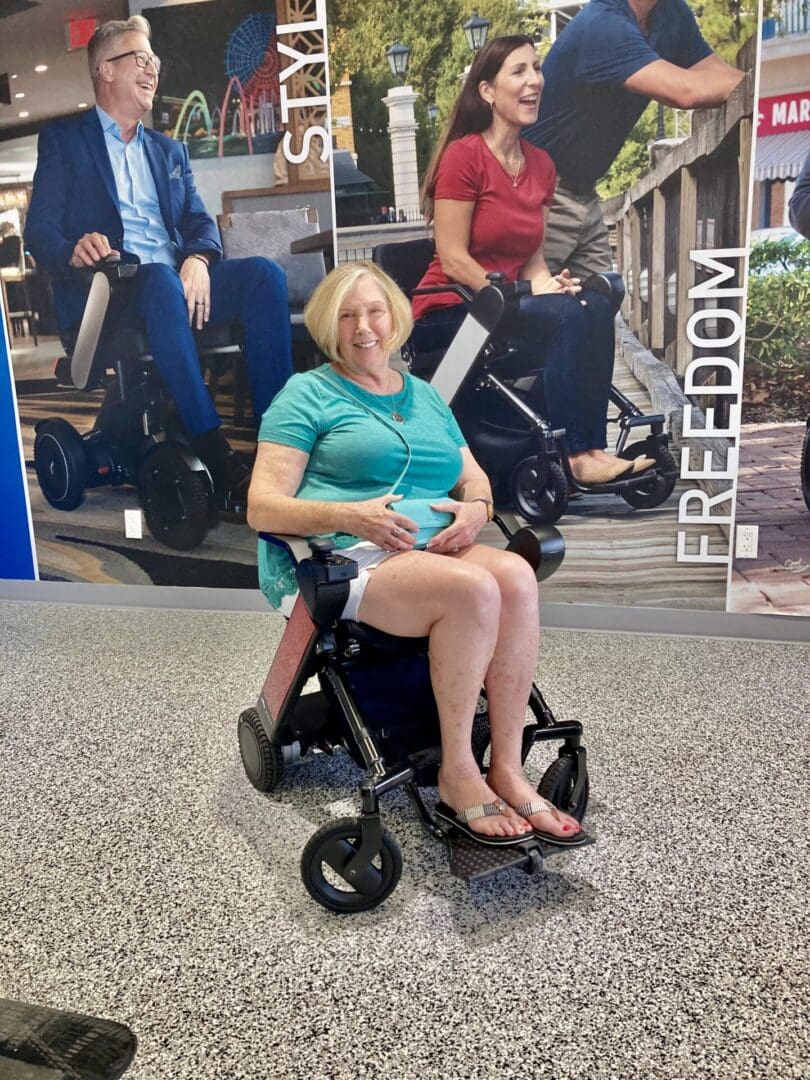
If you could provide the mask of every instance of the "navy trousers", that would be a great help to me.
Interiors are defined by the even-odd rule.
[[[219,261],[210,268],[211,292],[210,324],[240,320],[244,336],[244,355],[250,382],[255,420],[258,425],[265,410],[292,372],[290,323],[285,273],[277,264],[266,258],[253,257]],[[221,422],[203,379],[179,273],[167,265],[155,263],[140,265],[132,305],[132,313],[145,324],[147,338],[158,371],[177,408],[188,436],[193,437],[218,427]]]
[[[503,327],[502,333],[517,345],[528,372],[543,362],[543,376],[529,393],[530,402],[538,412],[545,413],[553,428],[565,428],[568,450],[572,453],[593,449],[604,449],[607,443],[607,408],[614,358],[614,334],[613,315],[607,298],[589,290],[581,296],[588,302],[583,306],[579,298],[560,294],[546,294],[520,297],[518,317],[514,325]],[[449,344],[465,317],[466,309],[461,304],[426,312],[414,326],[414,340],[418,351],[442,350]]]

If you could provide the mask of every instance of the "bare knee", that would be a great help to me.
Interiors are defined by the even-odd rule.
[[[538,602],[537,582],[534,571],[528,562],[522,557],[510,552],[502,552],[497,564],[490,568],[496,580],[500,593],[502,610],[506,613],[525,609],[536,610]]]
[[[447,598],[448,612],[456,612],[469,620],[473,620],[479,624],[496,626],[500,616],[501,600],[502,593],[496,577],[485,567],[455,563]]]

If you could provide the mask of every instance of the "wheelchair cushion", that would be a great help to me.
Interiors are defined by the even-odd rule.
[[[411,655],[426,651],[430,640],[426,637],[416,638],[395,636],[363,623],[343,619],[337,626],[347,638],[366,648],[388,653],[403,653]]]

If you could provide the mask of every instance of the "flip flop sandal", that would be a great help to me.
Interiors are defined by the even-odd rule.
[[[502,815],[508,813],[509,807],[503,800],[497,799],[487,804],[479,804],[457,812],[441,801],[436,804],[435,810],[436,816],[449,823],[473,840],[479,843],[491,846],[507,846],[519,844],[534,838],[535,831],[511,836],[488,836],[472,830],[468,823],[482,817]]]
[[[549,844],[565,847],[575,847],[590,843],[592,838],[582,829],[569,836],[561,836],[534,828],[533,834],[536,839]],[[558,809],[549,800],[540,798],[513,807],[516,813],[528,820],[532,815],[542,812],[552,812]]]

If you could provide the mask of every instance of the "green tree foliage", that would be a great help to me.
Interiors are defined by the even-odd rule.
[[[394,82],[384,53],[398,39],[412,49],[407,81],[420,96],[416,109],[418,122],[417,151],[421,176],[435,139],[428,116],[427,105],[434,101],[440,110],[435,132],[440,131],[452,108],[460,87],[460,76],[472,59],[461,28],[474,10],[491,22],[490,35],[523,32],[540,41],[539,52],[544,56],[549,47],[547,33],[548,17],[528,0],[328,0],[330,70],[333,88],[346,72],[352,77],[352,100],[359,168],[373,177],[381,191],[390,191],[392,185],[387,111],[381,100]],[[731,64],[744,41],[756,30],[756,3],[752,0],[689,0],[707,42]],[[648,143],[655,135],[657,111],[653,104],[644,113],[601,186],[600,193],[605,196],[626,190],[645,170],[649,162]],[[674,120],[670,110],[666,110],[666,134],[674,134]]]
[[[747,314],[745,367],[746,379],[760,385],[792,383],[806,391],[810,381],[810,243],[804,241],[797,243],[788,239],[757,244],[751,251],[747,292]]]
[[[382,102],[393,83],[385,52],[398,39],[412,49],[406,82],[419,94],[416,111],[418,125],[417,152],[421,176],[438,134],[457,96],[462,72],[472,59],[461,27],[475,10],[491,22],[490,34],[521,32],[521,14],[515,0],[364,0],[328,0],[330,69],[333,88],[347,72],[352,80],[352,106],[359,167],[374,179],[380,189],[391,193],[392,183],[387,110]],[[440,109],[434,132],[426,109],[434,101]]]

